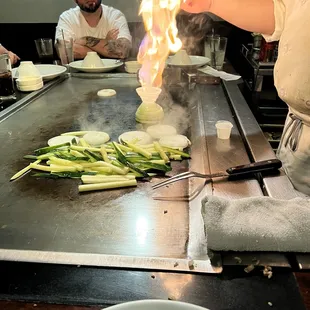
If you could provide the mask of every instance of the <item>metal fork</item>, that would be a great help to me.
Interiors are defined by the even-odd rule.
[[[255,173],[269,171],[274,171],[280,169],[282,165],[281,161],[277,159],[272,159],[253,163],[234,167],[229,168],[225,171],[212,174],[204,174],[190,171],[182,173],[172,177],[167,180],[158,183],[152,186],[153,189],[157,189],[159,188],[178,181],[194,177],[210,179],[221,177],[225,177],[234,176],[254,174]]]

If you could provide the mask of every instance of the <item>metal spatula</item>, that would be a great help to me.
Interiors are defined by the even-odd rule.
[[[247,176],[255,173],[262,172],[274,171],[280,169],[282,166],[282,162],[276,158],[268,160],[242,165],[229,168],[225,171],[212,174],[203,174],[196,172],[185,172],[172,177],[162,182],[156,184],[152,186],[153,190],[169,184],[175,182],[185,179],[196,177],[208,179],[212,179],[220,177],[239,176]]]

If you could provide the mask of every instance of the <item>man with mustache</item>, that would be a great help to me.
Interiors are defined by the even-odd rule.
[[[71,36],[74,40],[74,55],[75,59],[82,59],[86,56],[87,52],[94,51],[104,57],[125,59],[127,57],[131,46],[131,37],[125,16],[118,10],[102,4],[102,0],[75,0],[77,7],[66,11],[61,14],[56,30],[56,39],[63,40],[63,32],[66,39]]]

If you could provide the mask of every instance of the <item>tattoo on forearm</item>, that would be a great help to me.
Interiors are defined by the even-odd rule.
[[[86,42],[86,46],[90,48],[95,47],[100,41],[100,39],[94,37],[88,36],[85,37]]]
[[[109,57],[124,58],[125,58],[128,56],[130,48],[130,43],[127,39],[123,38],[116,40],[110,40],[106,45],[107,52]]]

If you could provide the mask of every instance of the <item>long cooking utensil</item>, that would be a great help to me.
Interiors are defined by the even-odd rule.
[[[203,174],[196,172],[190,172],[192,171],[182,173],[172,177],[167,180],[158,183],[152,186],[153,190],[161,187],[181,180],[190,178],[195,177],[208,179],[212,179],[220,177],[244,176],[260,172],[273,171],[280,169],[282,166],[282,162],[277,159],[271,159],[269,160],[261,161],[244,165],[237,166],[229,168],[225,171],[220,172],[212,174]]]

